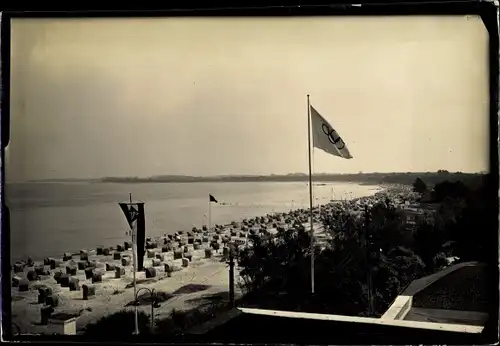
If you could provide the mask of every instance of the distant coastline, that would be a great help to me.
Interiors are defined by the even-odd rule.
[[[126,183],[130,184],[145,183],[189,183],[210,182],[214,183],[235,182],[308,182],[308,175],[301,173],[293,173],[284,175],[250,175],[200,176],[168,175],[145,177],[105,177],[98,179],[56,179],[34,180],[28,182],[37,182],[56,183],[60,182],[75,183]],[[321,182],[348,182],[367,185],[394,184],[401,184],[408,185],[413,183],[418,176],[426,182],[431,184],[446,180],[452,181],[457,180],[467,180],[476,177],[482,173],[465,173],[459,172],[453,173],[445,171],[439,171],[437,172],[373,173],[339,174],[331,174],[323,173],[314,175],[313,179],[316,183]]]

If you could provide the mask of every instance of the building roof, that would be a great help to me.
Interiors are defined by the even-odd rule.
[[[464,262],[449,267],[435,274],[414,281],[405,291],[402,295],[408,295],[413,296],[413,307],[432,309],[445,309],[465,311],[469,311],[486,312],[490,310],[489,305],[492,300],[491,293],[489,287],[488,278],[486,266],[476,262]]]
[[[320,314],[244,308],[237,308],[203,325],[194,328],[190,333],[194,340],[203,340],[204,342],[263,343],[353,344],[393,343],[474,343],[479,342],[483,327],[398,320],[386,320],[375,318]]]
[[[403,293],[396,298],[381,319],[396,319],[409,321],[428,322],[439,324],[458,324],[472,326],[481,326],[491,330],[491,326],[487,327],[496,316],[492,308],[495,304],[494,290],[495,280],[492,276],[488,277],[488,266],[475,262],[463,262],[451,266],[434,274],[413,281]]]
[[[484,326],[489,316],[487,313],[474,311],[467,311],[444,309],[433,309],[427,308],[411,307],[403,319],[407,321],[414,321],[438,323],[454,324],[458,324],[476,326]]]

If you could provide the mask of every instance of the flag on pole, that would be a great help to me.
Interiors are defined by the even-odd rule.
[[[209,195],[209,203],[211,202],[218,203],[218,202],[214,196],[210,194]]]
[[[119,203],[119,205],[124,214],[131,229],[132,233],[132,241],[134,245],[136,245],[137,250],[138,267],[138,271],[143,270],[143,261],[145,250],[145,224],[144,203]]]
[[[327,120],[320,115],[313,106],[310,106],[312,128],[313,146],[322,150],[332,155],[347,159],[353,158],[350,153],[344,141],[333,127],[329,124]]]
[[[313,203],[312,169],[312,152],[314,147],[322,150],[332,155],[347,159],[351,159],[352,157],[343,140],[337,132],[319,113],[310,103],[309,95],[307,95],[308,125],[308,150],[309,172],[309,187],[310,221],[311,245],[310,243],[311,255],[311,291],[314,295],[315,289],[314,264],[315,258],[314,252],[315,252],[314,222]]]

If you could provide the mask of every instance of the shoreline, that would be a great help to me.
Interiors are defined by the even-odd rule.
[[[97,248],[87,251],[88,259],[81,253],[71,254],[71,258],[53,258],[57,263],[47,265],[47,261],[35,261],[29,265],[25,263],[21,272],[13,273],[11,280],[22,281],[26,291],[22,292],[19,287],[12,287],[12,320],[20,326],[22,333],[51,333],[58,327],[50,324],[46,326],[40,325],[41,310],[45,303],[38,303],[38,288],[48,287],[59,298],[59,305],[55,309],[56,313],[72,314],[78,317],[76,324],[79,334],[87,324],[95,322],[100,318],[130,308],[126,306],[133,300],[133,290],[131,286],[133,271],[130,261],[121,262],[123,258],[131,258],[131,250],[115,247],[108,247],[109,254],[98,255]],[[188,301],[194,297],[225,292],[229,291],[229,278],[227,265],[223,258],[227,247],[225,241],[234,242],[240,246],[247,244],[247,237],[251,230],[257,231],[264,226],[271,235],[277,233],[277,228],[282,227],[286,230],[298,221],[308,230],[308,209],[296,208],[287,212],[270,214],[232,222],[225,225],[215,225],[211,231],[195,228],[190,231],[159,237],[148,237],[147,248],[144,259],[144,268],[155,268],[156,275],[147,279],[145,271],[136,273],[138,287],[148,287],[160,292],[172,293],[190,284],[208,286],[200,292],[176,294],[174,298],[166,301],[158,311],[161,319],[165,317],[174,309],[196,308],[201,302],[197,305]],[[319,242],[324,236],[322,226],[318,222],[319,210],[323,210],[329,206],[346,203],[345,208],[353,209],[356,205],[369,204],[390,193],[391,187],[381,188],[371,195],[344,201],[331,202],[315,206],[315,232]],[[77,280],[78,289],[72,290],[56,280],[54,276],[56,272],[66,273],[78,264],[78,268],[69,276]],[[93,267],[92,272],[101,274],[102,281],[93,283],[86,275],[85,268],[90,262]],[[95,286],[95,297],[86,301],[82,298],[83,284]],[[33,273],[34,269],[49,275],[38,275],[37,279],[27,282],[26,278]],[[220,249],[217,253],[212,249],[210,258],[206,258],[208,250],[215,241]],[[140,306],[139,310],[149,314],[150,305]],[[235,282],[239,282],[239,271],[235,269]],[[242,292],[236,287],[236,298]],[[179,250],[187,254],[179,256]]]
[[[284,204],[286,203],[280,204],[282,208],[278,207],[264,207],[262,211],[259,206],[246,206],[250,209],[250,216],[241,216],[235,215],[225,222],[218,223],[212,220],[212,226],[217,224],[227,228],[234,222],[240,223],[247,219],[275,214],[278,213],[287,213],[309,208],[308,206],[294,205],[293,199],[291,206]],[[73,254],[77,254],[81,248],[76,246],[69,246],[58,251],[43,251],[43,254],[36,255],[34,256],[28,253],[23,256],[16,256],[12,251],[10,258],[11,263],[24,260],[30,258],[34,260],[40,261],[49,256],[59,256],[66,252],[70,252]],[[160,237],[166,234],[173,234],[179,230],[186,232],[191,230],[192,226],[200,228],[204,225],[206,225],[207,220],[203,223],[198,224],[192,223],[189,227],[174,229],[173,228],[165,232],[165,230],[161,230],[161,232],[155,231],[154,234],[148,235],[148,231],[146,228],[146,237]],[[119,236],[119,238],[112,240],[106,240],[100,241],[100,239],[96,238],[97,242],[90,244],[85,245],[90,248],[96,248],[100,246],[116,246],[115,242],[120,242],[129,241],[130,237],[123,236]],[[374,190],[370,189],[366,195],[362,197],[355,197],[353,200],[360,198],[372,196],[385,189],[383,185],[369,185],[374,186]],[[322,207],[331,203],[329,200],[322,200],[318,201],[315,201],[314,210],[320,205]],[[273,209],[280,209],[278,212],[270,211]],[[336,202],[342,202],[344,199],[337,199]],[[317,182],[312,185],[321,184],[321,182]],[[227,208],[235,207],[233,206],[228,206]],[[267,212],[264,211],[268,208]]]

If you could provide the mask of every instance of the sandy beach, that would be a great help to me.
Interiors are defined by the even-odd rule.
[[[54,277],[57,272],[66,273],[66,268],[82,262],[80,254],[73,255],[71,259],[64,261],[60,258],[55,269],[50,269],[50,265],[45,265],[41,262],[35,262],[30,265],[26,264],[22,272],[12,273],[13,282],[22,281],[30,276],[35,267],[43,268],[46,272],[28,283],[28,290],[23,292],[19,287],[12,287],[12,320],[18,326],[23,334],[52,334],[58,330],[55,324],[41,325],[41,308],[45,305],[38,302],[39,289],[47,286],[59,301],[53,314],[68,314],[77,317],[77,331],[81,332],[88,323],[96,322],[99,318],[126,309],[134,309],[130,304],[134,299],[133,286],[133,266],[129,264],[122,267],[121,257],[131,259],[132,255],[131,250],[119,252],[114,247],[108,256],[97,255],[95,249],[88,252],[88,261],[96,265],[95,272],[102,272],[102,282],[92,283],[92,279],[86,279],[85,270],[80,267],[71,277],[77,279],[79,287],[76,291],[62,286]],[[175,297],[170,299],[154,312],[157,320],[165,317],[174,309],[188,309],[196,306],[195,301],[201,297],[229,291],[229,268],[227,262],[223,260],[223,237],[245,244],[245,237],[241,237],[241,228],[230,228],[228,224],[224,230],[217,230],[210,236],[207,232],[198,239],[196,251],[193,244],[184,245],[192,258],[187,267],[183,267],[183,259],[174,259],[174,251],[162,252],[163,243],[169,238],[151,239],[151,243],[158,243],[158,247],[147,250],[155,261],[146,254],[144,261],[144,268],[154,267],[157,277],[147,278],[145,272],[136,272],[137,290],[144,286],[157,292],[173,293]],[[175,294],[174,292],[188,285],[204,285],[199,292]],[[95,296],[87,300],[83,300],[83,285],[91,285],[95,287]],[[218,253],[212,250],[212,258],[206,258],[205,250],[210,248],[210,242],[216,242],[221,245]],[[111,271],[111,266],[121,266],[125,273],[116,279],[116,269]],[[151,304],[143,304],[138,308],[149,314]],[[187,242],[188,236],[179,236],[180,243]],[[165,270],[165,264],[172,269],[169,277]],[[149,295],[148,291],[142,291],[138,296]],[[236,267],[234,280],[238,281],[238,271]],[[236,286],[235,296],[242,294]],[[114,259],[114,253],[119,253],[120,259]],[[269,233],[274,233],[276,229],[269,229]],[[230,236],[236,232],[238,236]]]

